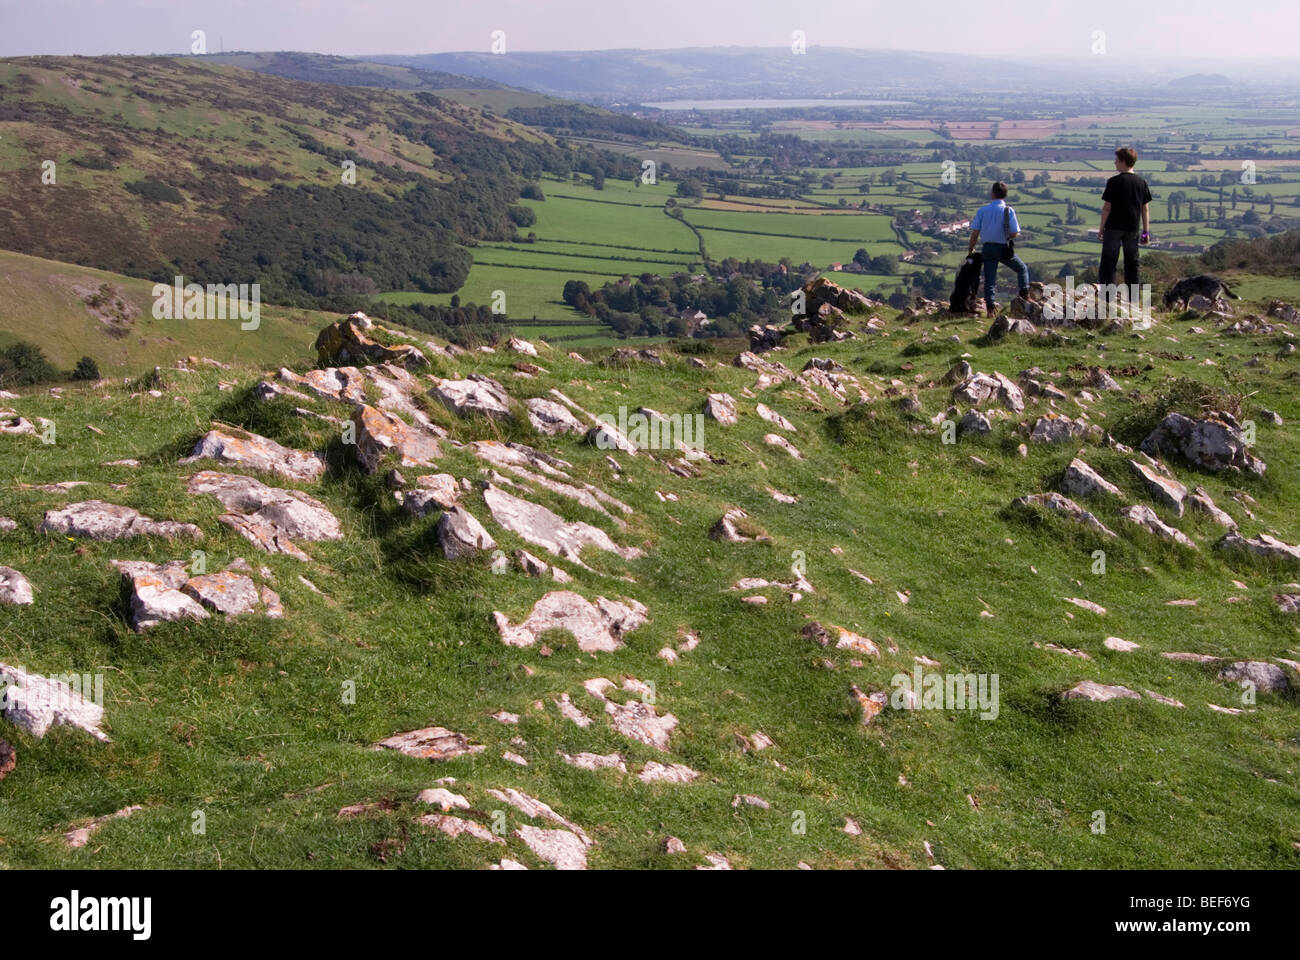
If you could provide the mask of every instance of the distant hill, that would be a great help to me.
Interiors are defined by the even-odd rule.
[[[955,83],[981,90],[1065,83],[1072,74],[1040,65],[982,60],[948,54],[810,46],[804,55],[794,55],[789,47],[727,47],[650,50],[635,49],[556,52],[513,52],[506,55],[473,52],[366,56],[369,61],[476,76],[553,95],[602,102],[644,102],[680,98],[761,97],[868,97],[911,90],[950,88]]]
[[[402,90],[481,89],[501,89],[502,85],[489,80],[451,73],[387,64],[372,63],[344,57],[304,52],[276,51],[272,52],[236,52],[206,55],[199,59],[292,79],[349,86],[375,87]]]
[[[380,289],[449,292],[463,285],[471,259],[464,245],[483,239],[509,239],[517,229],[511,214],[522,184],[546,172],[566,177],[579,166],[630,176],[637,170],[631,159],[577,147],[563,148],[545,133],[421,89],[391,90],[294,79],[244,69],[207,58],[133,57],[75,58],[35,57],[0,61],[0,244],[22,253],[166,281],[178,273],[198,282],[260,282],[265,301],[340,309]],[[262,66],[367,80],[369,68],[336,58],[252,55]],[[382,67],[411,82],[471,81]]]
[[[1168,86],[1183,89],[1195,89],[1218,88],[1232,86],[1234,82],[1228,77],[1220,73],[1198,73],[1173,79],[1168,82]]]

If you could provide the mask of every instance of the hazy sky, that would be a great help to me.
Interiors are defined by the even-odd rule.
[[[193,30],[205,30],[209,50],[303,50],[344,55],[488,50],[493,30],[505,30],[508,51],[568,50],[700,46],[789,46],[792,30],[804,30],[809,45],[978,53],[994,56],[1088,56],[1095,30],[1104,30],[1110,59],[1185,58],[1189,67],[1206,58],[1295,57],[1300,29],[1300,2],[1293,0],[1002,0],[986,4],[961,0],[887,0],[437,0],[0,0],[0,55],[189,52]]]

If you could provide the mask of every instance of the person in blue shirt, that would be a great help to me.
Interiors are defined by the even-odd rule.
[[[993,183],[991,190],[992,202],[981,207],[972,218],[968,255],[974,251],[978,241],[983,240],[981,251],[983,259],[985,303],[990,316],[996,312],[995,287],[998,264],[1004,261],[1016,271],[1019,283],[1019,294],[1022,299],[1029,296],[1029,273],[1026,264],[1012,252],[1008,258],[1006,243],[1019,235],[1019,226],[1015,211],[1006,204],[1008,189],[1003,181]]]

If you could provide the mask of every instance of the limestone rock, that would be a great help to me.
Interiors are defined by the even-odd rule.
[[[682,764],[670,764],[666,765],[653,761],[648,761],[637,776],[642,783],[663,782],[678,784],[686,784],[691,782],[699,776],[698,772]]]
[[[737,422],[736,401],[727,393],[710,393],[706,399],[704,406],[704,412],[706,416],[723,425],[733,425]]]
[[[1250,553],[1259,557],[1288,560],[1300,562],[1300,545],[1289,545],[1263,532],[1254,538],[1245,538],[1235,531],[1229,531],[1215,545],[1216,549],[1230,550]]]
[[[186,490],[193,496],[209,494],[217,498],[229,512],[218,518],[265,552],[284,553],[302,559],[308,558],[292,541],[334,541],[343,537],[340,522],[321,502],[300,491],[270,487],[251,477],[202,470],[189,479]]]
[[[443,513],[438,522],[436,530],[438,538],[447,559],[454,560],[476,556],[481,551],[496,548],[496,542],[478,520],[462,507],[456,506]]]
[[[464,735],[437,726],[433,726],[394,735],[375,744],[376,748],[394,749],[408,756],[422,759],[443,760],[467,754],[473,754],[486,750],[485,746],[471,744]]]
[[[1223,413],[1204,418],[1192,418],[1172,411],[1140,444],[1140,450],[1150,454],[1177,454],[1195,466],[1216,472],[1235,467],[1261,476],[1265,471],[1265,463],[1250,454],[1240,426],[1231,415]]]
[[[504,644],[525,647],[534,645],[542,633],[551,629],[565,630],[573,635],[583,652],[612,651],[623,647],[623,637],[647,621],[647,608],[631,598],[618,603],[599,596],[592,603],[573,591],[552,591],[537,601],[526,619],[514,627],[507,616],[497,611],[493,615]]]
[[[318,480],[327,467],[325,461],[318,453],[301,451],[284,447],[269,439],[235,427],[215,426],[198,441],[190,456],[181,460],[180,464],[190,464],[202,459],[213,459],[224,463],[235,464],[259,471],[273,473],[295,480],[307,482]]]
[[[202,620],[209,616],[208,611],[193,598],[182,591],[189,578],[186,568],[178,560],[161,566],[143,561],[112,561],[130,588],[129,616],[132,627],[137,633],[161,623],[189,619]]]
[[[0,566],[0,604],[19,605],[30,605],[34,603],[33,591],[30,583],[22,573],[8,566]]]
[[[603,530],[581,521],[567,522],[547,508],[513,496],[496,486],[490,485],[484,491],[483,496],[494,520],[503,527],[517,534],[527,541],[542,547],[551,553],[581,564],[581,551],[587,544],[614,553],[625,559],[634,559],[643,555],[640,549],[619,547]]]
[[[1084,524],[1107,536],[1113,537],[1117,535],[1103,525],[1096,517],[1069,498],[1054,492],[1043,494],[1033,494],[1020,497],[1012,502],[1012,507],[1040,507],[1059,512],[1073,520]]]
[[[510,396],[498,381],[481,374],[470,374],[465,380],[438,379],[431,393],[459,416],[481,415],[498,419],[507,418],[510,414]]]
[[[1237,523],[1228,513],[1217,506],[1208,493],[1203,487],[1196,486],[1192,495],[1186,501],[1193,509],[1207,514],[1217,523],[1230,530],[1237,530]]]
[[[1152,509],[1144,505],[1139,504],[1122,508],[1119,512],[1121,517],[1141,527],[1148,532],[1162,539],[1172,541],[1192,549],[1197,549],[1196,545],[1182,532],[1164,523]]]
[[[1180,518],[1184,512],[1184,502],[1188,493],[1186,486],[1174,479],[1162,476],[1151,468],[1134,460],[1129,460],[1130,469],[1143,481],[1148,492],[1155,501],[1173,510]]]
[[[179,536],[202,540],[203,532],[196,525],[171,521],[156,521],[131,508],[96,500],[92,500],[70,505],[60,510],[47,511],[39,530],[43,532],[106,541],[138,536],[162,536],[170,539]]]
[[[107,742],[109,738],[100,728],[103,718],[103,708],[61,680],[30,673],[21,668],[0,663],[0,706],[6,718],[38,739],[43,737],[52,725],[69,725],[82,730],[99,740]]]
[[[526,824],[520,826],[513,834],[519,838],[541,859],[551,864],[558,870],[587,870],[586,847],[578,836],[567,830],[551,830],[538,828]]]
[[[389,346],[376,341],[365,332],[374,329],[374,323],[363,314],[358,312],[321,330],[315,344],[319,360],[324,365],[346,364],[351,362],[368,361],[374,363],[389,363],[410,369],[426,365],[428,361],[420,350],[409,344]]]
[[[570,410],[558,402],[535,396],[525,401],[530,423],[537,432],[549,436],[563,433],[584,434],[588,428]]]
[[[1252,683],[1257,691],[1272,693],[1287,693],[1291,686],[1285,672],[1279,667],[1270,663],[1259,661],[1239,661],[1227,665],[1220,669],[1217,676],[1220,680],[1235,683]]]
[[[1084,680],[1061,694],[1062,699],[1082,699],[1094,702],[1103,702],[1115,699],[1141,699],[1141,695],[1123,686],[1117,685],[1106,685],[1090,680]]]
[[[368,473],[376,473],[388,453],[396,452],[401,466],[429,466],[440,454],[437,435],[422,426],[409,424],[395,413],[364,404],[359,404],[353,409],[352,422],[355,428],[355,443],[358,460]]]
[[[797,432],[795,426],[788,420],[762,403],[757,403],[755,409],[759,417],[789,432]]]
[[[256,585],[252,578],[227,571],[192,577],[180,588],[184,594],[211,610],[230,616],[251,612],[257,607],[260,598]]]
[[[1094,496],[1105,493],[1118,497],[1123,496],[1119,488],[1107,481],[1091,467],[1082,460],[1074,458],[1067,468],[1061,482],[1061,488],[1063,492],[1072,496]]]

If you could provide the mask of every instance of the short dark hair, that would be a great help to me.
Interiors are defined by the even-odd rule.
[[[1131,147],[1126,146],[1116,149],[1115,154],[1116,158],[1129,167],[1135,166],[1137,161],[1138,156],[1136,150]]]
[[[1005,199],[1008,193],[1008,188],[1005,182],[997,181],[992,184],[992,197],[999,199]]]

